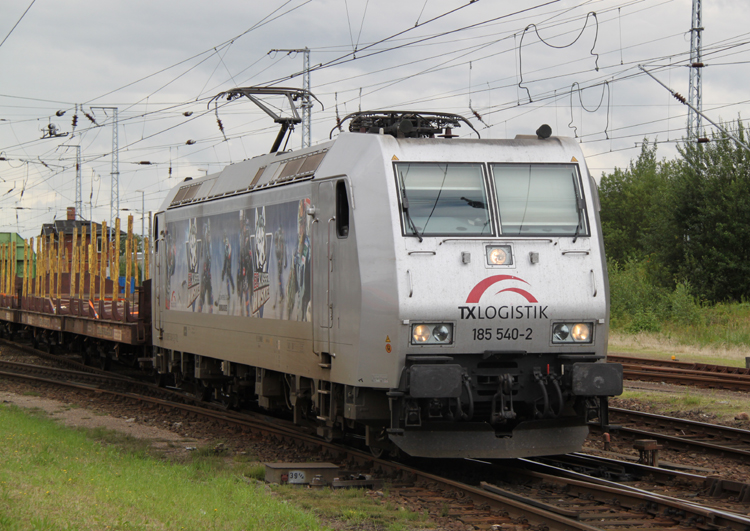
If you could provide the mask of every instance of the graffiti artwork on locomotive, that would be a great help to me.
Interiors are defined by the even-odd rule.
[[[287,413],[297,424],[312,426],[326,439],[351,438],[363,441],[376,454],[391,450],[424,457],[508,458],[571,452],[581,448],[591,420],[607,425],[607,397],[622,393],[622,366],[606,362],[609,310],[607,271],[599,220],[597,190],[575,140],[551,136],[547,125],[532,135],[506,140],[455,137],[454,130],[472,124],[456,114],[395,111],[359,112],[344,118],[350,129],[325,142],[295,151],[278,151],[298,115],[285,120],[263,107],[282,126],[271,152],[230,166],[218,173],[181,183],[170,192],[154,218],[152,276],[152,357],[141,358],[142,365],[170,383],[195,391],[199,396],[240,408],[250,404]],[[298,89],[237,88],[216,97],[257,99],[273,94],[288,98],[290,106],[310,95]]]
[[[177,221],[168,223],[165,232],[170,262],[165,281],[165,310],[300,321],[311,321],[310,249],[307,209],[310,205],[310,198],[300,200]]]

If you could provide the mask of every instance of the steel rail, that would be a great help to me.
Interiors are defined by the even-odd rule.
[[[523,460],[532,463],[536,462],[592,477],[599,478],[623,484],[632,482],[649,481],[659,485],[672,487],[679,484],[691,486],[698,494],[692,493],[691,496],[699,496],[706,500],[719,500],[731,496],[745,511],[732,511],[741,514],[750,512],[750,484],[715,476],[706,476],[669,469],[664,464],[657,467],[634,462],[613,459],[596,455],[581,453],[565,454],[567,455],[541,457]],[[704,504],[714,506],[712,502]]]
[[[610,504],[629,512],[621,516],[626,520],[631,511],[635,514],[643,512],[653,515],[655,520],[661,518],[668,518],[683,526],[691,526],[703,529],[706,524],[724,529],[735,529],[744,531],[750,528],[750,517],[714,508],[709,508],[690,502],[601,479],[592,477],[551,466],[520,459],[519,463],[527,462],[536,468],[546,470],[542,472],[527,470],[519,470],[518,474],[547,483],[565,485],[567,495],[578,496],[587,496],[603,504]],[[581,514],[588,520],[597,517]],[[609,525],[617,524],[617,520],[609,520]]]
[[[614,363],[620,363],[626,365],[642,365],[685,369],[690,370],[701,371],[707,373],[732,374],[750,376],[750,368],[746,368],[735,366],[718,365],[692,362],[684,362],[676,360],[664,360],[658,359],[633,357],[616,354],[608,354],[607,360]]]
[[[617,431],[641,439],[653,439],[664,444],[668,448],[685,448],[693,450],[697,448],[712,453],[726,456],[745,461],[750,457],[750,431],[732,427],[703,423],[695,421],[617,408],[609,408],[611,422],[618,424],[629,423],[637,423],[681,433],[682,436],[672,435],[625,425],[618,426]],[[737,447],[729,446],[717,439],[722,439],[738,445]]]
[[[625,367],[623,367],[623,377],[628,380],[662,382],[679,385],[695,386],[705,388],[745,392],[750,392],[750,380],[746,381],[735,381],[724,379],[720,379],[715,376],[705,376],[697,374],[680,374],[654,370],[635,370]]]

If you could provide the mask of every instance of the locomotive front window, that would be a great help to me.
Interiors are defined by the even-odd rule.
[[[569,164],[491,164],[492,173],[496,191],[502,235],[588,236],[588,231],[584,202],[581,194],[576,166]]]
[[[451,235],[472,236],[488,235],[492,233],[488,203],[481,164],[457,163],[408,163],[400,162],[395,164],[397,179],[401,201],[401,215],[404,234],[418,237]]]

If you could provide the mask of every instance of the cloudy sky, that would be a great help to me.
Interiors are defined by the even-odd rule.
[[[678,93],[688,95],[691,0],[542,0],[514,2],[491,0],[270,0],[263,2],[172,0],[115,2],[31,0],[0,0],[0,113],[0,231],[17,231],[26,237],[38,234],[40,224],[65,217],[65,209],[75,203],[76,150],[80,146],[84,216],[98,221],[110,219],[113,108],[117,107],[121,217],[133,212],[139,230],[142,200],[146,211],[156,211],[167,191],[185,178],[216,172],[226,165],[268,151],[277,132],[272,120],[246,100],[209,106],[212,96],[236,86],[267,85],[302,87],[303,55],[270,50],[310,48],[312,90],[322,104],[313,106],[312,143],[327,140],[337,118],[357,110],[388,109],[436,110],[462,114],[470,119],[483,138],[504,138],[533,133],[540,124],[548,123],[556,134],[578,137],[594,176],[626,165],[638,153],[642,139],[659,140],[659,155],[672,158],[685,134],[687,108],[637,68],[642,64]],[[747,0],[717,0],[703,5],[703,109],[715,121],[749,116],[750,92],[750,7]],[[288,146],[297,149],[302,137],[298,128]],[[49,123],[60,136],[49,137]]]

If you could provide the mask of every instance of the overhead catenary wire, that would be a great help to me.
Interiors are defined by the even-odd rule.
[[[0,49],[20,23],[31,8],[34,4],[36,0],[32,0],[31,2],[24,12],[5,37],[0,44]]]

